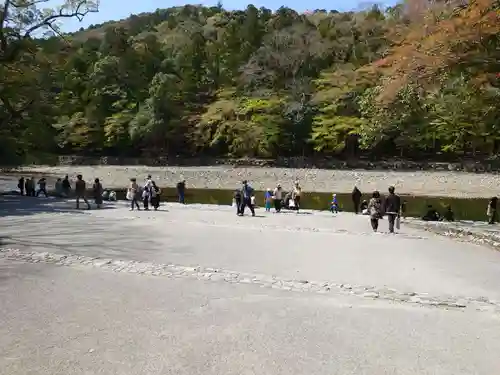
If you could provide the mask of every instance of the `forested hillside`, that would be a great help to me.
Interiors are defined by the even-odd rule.
[[[439,153],[457,156],[465,154],[492,155],[500,152],[500,2],[491,0],[445,1],[410,0],[392,8],[345,13],[323,10],[301,14],[284,7],[275,12],[250,5],[243,11],[226,11],[221,7],[184,6],[133,16],[126,20],[95,26],[70,35],[58,34],[53,21],[64,13],[40,13],[43,4],[21,0],[5,0],[0,16],[0,156],[5,159],[35,153],[65,153],[135,155],[201,155],[267,157],[321,154],[328,155],[357,154],[412,157]],[[89,1],[72,2],[68,16],[83,16],[94,9]],[[42,37],[40,28],[29,30],[43,21],[53,36]]]

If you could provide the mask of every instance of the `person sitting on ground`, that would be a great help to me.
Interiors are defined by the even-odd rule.
[[[102,194],[102,199],[105,201],[109,201],[109,192],[108,190],[104,190]]]
[[[360,212],[364,215],[369,215],[368,208],[368,202],[365,200],[364,199],[361,203],[360,208]]]
[[[441,216],[437,210],[433,208],[433,207],[430,203],[427,207],[427,211],[425,215],[422,218],[422,220],[427,221],[440,221],[441,217]]]
[[[455,221],[454,220],[454,213],[452,210],[451,205],[447,205],[446,210],[443,216],[443,220],[451,222]]]

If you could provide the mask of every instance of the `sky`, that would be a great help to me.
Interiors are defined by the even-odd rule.
[[[99,12],[87,15],[81,23],[76,19],[63,20],[62,29],[67,32],[75,31],[82,27],[85,28],[92,24],[99,24],[111,20],[118,20],[126,18],[133,14],[145,12],[152,12],[159,8],[161,9],[188,4],[188,3],[180,1],[142,0],[100,0]],[[335,10],[342,11],[359,9],[376,3],[384,6],[394,4],[396,0],[375,0],[371,1],[363,0],[315,0],[311,1],[297,0],[260,0],[252,2],[241,0],[224,0],[222,3],[224,8],[229,10],[240,9],[245,9],[248,4],[252,4],[258,8],[262,6],[270,9],[275,10],[282,6],[286,6],[300,12],[317,9]],[[217,0],[198,0],[190,4],[199,4],[207,6],[217,5]],[[50,0],[43,5],[54,8],[63,4],[64,0]]]

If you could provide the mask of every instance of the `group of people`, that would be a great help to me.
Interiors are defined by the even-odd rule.
[[[45,178],[40,178],[36,184],[38,185],[38,189],[35,188],[35,181],[34,177],[28,178],[21,177],[18,182],[18,189],[20,190],[20,194],[33,197],[38,197],[42,192],[46,198],[48,196],[46,188],[47,183]]]
[[[160,205],[160,197],[161,191],[154,180],[153,180],[151,175],[148,175],[145,183],[143,186],[139,186],[136,178],[131,178],[126,198],[130,201],[130,210],[132,211],[135,209],[140,210],[139,199],[143,204],[144,210],[149,210],[150,205],[156,212]]]
[[[270,212],[273,205],[275,210],[278,214],[284,208],[290,209],[299,212],[301,202],[302,190],[299,183],[295,182],[293,189],[287,193],[284,192],[280,184],[278,184],[274,190],[270,188],[267,189],[264,196],[264,205],[266,212]],[[242,187],[234,192],[233,199],[233,206],[236,207],[236,212],[238,216],[243,216],[246,206],[250,209],[252,216],[255,216],[255,200],[254,189],[249,185],[247,179],[242,182]]]
[[[43,193],[45,197],[48,197],[47,186],[47,180],[43,177],[38,180],[38,189],[35,190],[34,178],[27,178],[21,177],[18,182],[18,186],[21,195],[36,197]],[[100,181],[97,177],[94,181],[92,188],[92,195],[97,208],[101,208],[104,199],[112,200],[116,200],[116,192],[105,192]],[[91,209],[91,205],[86,196],[87,190],[87,185],[80,173],[76,178],[74,189],[74,195],[76,199],[76,208],[79,209],[81,199],[87,205],[87,209]],[[63,178],[65,179],[58,178],[55,184],[55,194],[57,197],[66,198],[71,195],[72,187],[68,174]]]

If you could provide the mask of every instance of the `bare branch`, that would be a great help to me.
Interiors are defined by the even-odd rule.
[[[62,8],[57,15],[55,14],[47,17],[38,23],[28,29],[25,33],[23,37],[25,39],[29,38],[33,32],[45,26],[52,26],[52,23],[58,19],[63,18],[72,18],[76,17],[81,22],[85,16],[90,13],[94,13],[98,11],[97,9],[86,9],[83,11],[80,9],[83,8],[87,2],[86,0],[81,0],[78,4],[75,10],[71,13],[64,13]]]
[[[1,14],[0,15],[0,43],[1,51],[6,51],[7,47],[7,39],[4,33],[4,25],[7,18],[8,10],[9,12],[9,7],[11,4],[11,0],[5,0],[4,6]]]

